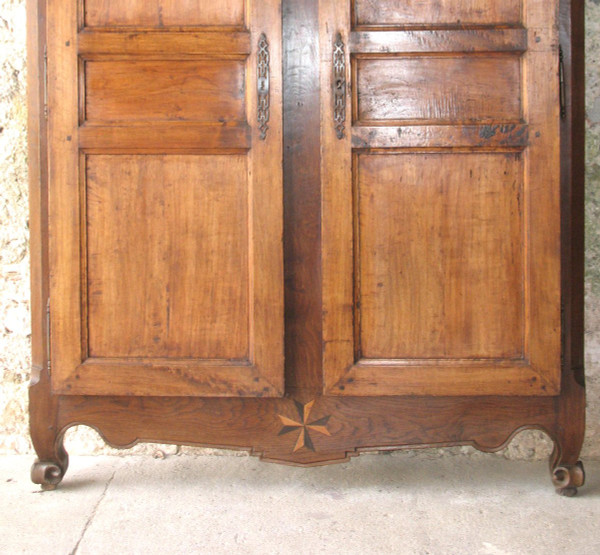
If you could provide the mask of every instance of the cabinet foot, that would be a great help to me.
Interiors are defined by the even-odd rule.
[[[29,391],[30,409],[30,429],[33,445],[38,458],[34,463],[31,470],[31,480],[36,484],[40,484],[43,490],[53,490],[62,480],[68,468],[69,458],[63,444],[64,433],[61,429],[58,420],[58,397],[52,394],[50,387],[50,379],[46,370],[33,372]]]
[[[41,485],[42,490],[47,491],[54,490],[62,480],[67,467],[63,467],[57,463],[49,461],[44,461],[36,460],[31,469],[31,479],[33,483]]]
[[[581,461],[579,461],[573,465],[563,465],[555,467],[552,471],[552,480],[558,494],[563,496],[572,497],[576,495],[579,487],[583,486],[585,481],[585,473],[583,465]]]

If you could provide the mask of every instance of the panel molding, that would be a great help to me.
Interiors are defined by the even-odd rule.
[[[349,42],[354,120],[347,139],[335,140],[327,126],[331,117],[330,76],[322,77],[323,145],[323,228],[324,394],[329,395],[506,395],[547,396],[560,394],[560,320],[557,307],[560,296],[559,228],[558,133],[559,124],[557,80],[557,30],[555,18],[558,1],[526,0],[508,21],[461,21],[460,25],[436,22],[358,21],[355,13],[343,12],[348,0],[336,0],[326,7],[321,3],[329,29],[340,30]],[[420,359],[364,359],[357,348],[356,321],[360,317],[355,296],[357,282],[355,252],[356,221],[349,217],[356,209],[356,187],[352,176],[353,158],[360,153],[387,155],[401,152],[474,152],[521,153],[524,171],[523,194],[520,200],[523,217],[525,340],[522,359],[452,360]],[[517,60],[520,85],[508,79],[505,87],[520,99],[520,109],[509,117],[493,117],[468,121],[402,119],[392,114],[385,118],[357,120],[358,110],[356,65],[361,60],[436,57],[479,59],[507,57]],[[376,80],[383,71],[373,73]]]

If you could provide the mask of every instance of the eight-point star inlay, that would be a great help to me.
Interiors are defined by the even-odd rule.
[[[308,421],[310,413],[315,401],[314,400],[304,405],[296,400],[293,401],[299,413],[300,421],[296,421],[283,415],[278,415],[283,424],[283,426],[278,435],[283,435],[297,430],[301,431],[293,451],[295,452],[299,450],[303,447],[315,451],[313,443],[310,436],[309,431],[317,432],[329,436],[331,435],[326,426],[331,416],[329,415],[310,422]]]

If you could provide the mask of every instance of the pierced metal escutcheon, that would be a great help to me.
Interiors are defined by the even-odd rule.
[[[260,139],[265,141],[268,128],[270,99],[269,62],[270,62],[269,45],[265,34],[261,33],[258,44],[257,65],[257,117],[260,133]]]
[[[334,44],[333,53],[333,83],[334,115],[334,122],[337,138],[341,140],[344,136],[346,113],[346,73],[345,48],[341,33],[338,33]]]

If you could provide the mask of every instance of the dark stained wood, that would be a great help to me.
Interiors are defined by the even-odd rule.
[[[321,303],[320,228],[321,199],[320,194],[320,129],[318,0],[283,0],[282,5],[283,10],[284,56],[284,157],[283,161],[284,183],[284,219],[285,267],[286,389],[297,388],[318,392],[322,388],[321,351],[322,307]]]
[[[248,14],[248,32],[242,31],[238,0],[217,0],[195,14],[196,1],[177,3],[190,17],[171,11],[175,3],[165,0],[166,12],[145,11],[139,28],[129,28],[141,2],[88,1],[87,23],[96,29],[73,33],[79,15],[70,10],[68,20],[51,21],[51,98],[61,97],[70,108],[62,111],[51,105],[50,125],[53,172],[71,183],[51,200],[66,209],[48,223],[47,169],[43,74],[46,1],[28,0],[33,367],[30,394],[31,437],[39,458],[32,470],[32,480],[51,490],[61,481],[69,463],[62,441],[67,428],[79,423],[95,428],[110,443],[123,448],[141,440],[245,449],[265,460],[307,466],[343,461],[363,451],[468,444],[484,451],[498,450],[522,429],[542,429],[556,442],[549,466],[558,493],[572,495],[585,479],[578,459],[584,434],[585,398],[583,371],[583,1],[560,0],[560,40],[565,54],[568,116],[560,123],[562,324],[556,324],[557,199],[546,191],[557,192],[558,144],[545,141],[557,131],[557,43],[536,17],[547,14],[546,0],[527,1],[529,30],[521,29],[521,0],[491,3],[480,0],[437,0],[414,2],[356,0],[353,13],[347,0],[286,0],[283,4],[283,72],[273,71],[271,118],[266,142],[256,139],[255,45],[262,30],[271,28],[272,68],[281,66],[278,1],[256,3]],[[285,243],[285,397],[269,399],[263,368],[228,360],[208,360],[209,371],[186,358],[150,359],[133,355],[190,355],[194,328],[175,338],[166,333],[159,293],[154,304],[130,309],[156,312],[160,341],[147,347],[119,339],[113,330],[83,326],[78,319],[53,320],[52,334],[74,333],[79,339],[66,347],[76,351],[95,334],[93,356],[119,346],[118,357],[92,356],[78,366],[61,391],[61,367],[48,368],[45,309],[50,275],[56,281],[56,256],[80,262],[80,249],[93,253],[92,274],[111,278],[118,268],[101,267],[111,250],[124,265],[134,259],[122,245],[139,227],[134,218],[111,231],[119,209],[143,199],[150,213],[165,211],[155,230],[168,242],[177,203],[202,204],[196,196],[211,193],[207,181],[178,197],[175,190],[205,171],[184,162],[208,156],[217,173],[237,173],[236,161],[251,158],[259,152],[248,174],[261,190],[247,210],[255,216],[248,233],[265,239],[255,244],[255,282],[263,299],[252,306],[258,326],[249,332],[264,337],[256,356],[282,361],[282,266],[269,257]],[[398,383],[398,368],[384,359],[363,360],[340,382],[356,356],[354,317],[377,302],[376,264],[364,266],[363,282],[374,296],[363,304],[356,304],[354,251],[369,259],[385,253],[400,266],[404,258],[384,240],[402,225],[418,243],[424,240],[414,219],[395,220],[392,212],[374,208],[380,202],[392,207],[412,194],[423,197],[432,208],[445,206],[440,218],[424,214],[434,229],[433,244],[446,244],[441,223],[453,213],[455,220],[479,220],[481,245],[468,233],[458,247],[469,250],[469,263],[477,265],[487,238],[498,244],[495,262],[524,249],[542,253],[530,269],[529,295],[542,291],[555,301],[524,314],[533,330],[547,330],[542,343],[524,342],[533,351],[550,344],[539,368],[549,368],[557,353],[552,342],[562,326],[560,391],[552,374],[528,374],[527,361],[466,359],[425,361],[416,359],[403,366],[404,397],[381,385]],[[361,53],[385,61],[449,50],[487,59],[491,51],[524,53],[524,86],[535,92],[523,98],[523,121],[474,121],[468,125],[382,121],[353,126],[349,91],[345,135],[338,140],[332,120],[332,45],[340,31],[348,56]],[[81,123],[75,46],[91,62],[132,60],[238,60],[247,54],[245,118],[231,123],[159,122]],[[230,189],[245,186],[243,178],[226,186],[221,198],[195,222],[191,206],[182,206],[181,234],[212,229],[240,239],[232,220],[246,217]],[[384,161],[403,158],[419,169],[419,160],[431,159],[441,176],[453,155],[469,192],[447,179],[436,186],[431,176],[410,191],[398,189],[388,174],[409,175],[406,165]],[[367,350],[397,350],[403,335],[420,331],[395,325],[399,333],[375,334],[376,319],[392,320],[404,307],[384,305],[361,322],[374,330]],[[510,328],[495,335],[498,322],[484,322],[483,349],[508,358],[518,341]],[[513,194],[522,185],[531,192],[529,220],[540,233],[529,243],[516,241],[523,200]],[[74,280],[60,288],[52,301],[74,309],[81,281]],[[471,158],[505,177],[495,182],[465,172]],[[147,166],[166,185],[135,185],[138,166]],[[188,297],[176,293],[183,321],[189,318],[202,286]],[[464,340],[448,343],[436,356],[475,347]],[[91,223],[92,241],[73,232],[82,221]],[[73,71],[60,80],[53,65],[67,60]],[[361,156],[370,162],[352,179],[345,179]],[[456,301],[443,316],[476,309]],[[61,343],[54,338],[53,362],[64,361]],[[278,189],[283,141],[284,204]],[[149,339],[146,319],[135,333],[143,343]],[[496,315],[497,319],[518,325],[523,315]],[[49,252],[48,235],[54,241],[60,236],[61,253]],[[480,396],[496,392],[493,376],[500,376],[502,396]],[[156,276],[138,269],[143,288]],[[88,182],[68,178],[88,167]],[[531,175],[515,171],[526,156]],[[243,350],[238,334],[237,341],[217,348]],[[203,285],[217,291],[237,281],[228,282]],[[282,86],[285,112],[283,135],[280,127]],[[123,184],[123,190],[107,190],[110,180]],[[231,9],[219,19],[213,16],[225,4]],[[427,355],[425,343],[407,345]],[[137,326],[134,313],[118,316]],[[368,242],[352,244],[357,231]],[[437,270],[434,259],[421,277]],[[421,164],[421,176],[436,169]],[[332,396],[321,389],[343,387]],[[362,207],[362,218],[347,218]],[[211,314],[203,314],[198,322],[202,327]],[[459,203],[442,203],[443,194]],[[501,228],[511,241],[500,242]],[[477,294],[492,297],[493,287]],[[286,228],[280,227],[283,204]],[[485,195],[497,200],[484,206]],[[172,249],[155,250],[162,257]],[[123,25],[122,32],[105,26]],[[450,325],[449,332],[466,332]]]
[[[438,52],[446,50],[454,52],[524,52],[527,47],[527,34],[525,29],[464,30],[421,30],[399,31],[374,31],[352,32],[350,36],[350,50],[365,53],[415,53]]]
[[[371,126],[361,125],[352,127],[352,146],[356,148],[383,149],[401,148],[442,149],[450,143],[455,148],[467,147],[476,148],[516,149],[521,150],[529,143],[529,130],[527,124],[488,124],[486,125],[427,125]]]
[[[138,441],[151,440],[187,444],[219,446],[246,450],[269,461],[305,466],[342,462],[363,451],[422,446],[438,446],[468,444],[485,451],[494,451],[503,447],[516,432],[528,428],[541,429],[554,438],[556,432],[554,406],[552,398],[513,398],[503,397],[429,398],[376,397],[366,398],[336,397],[307,397],[299,402],[294,398],[271,399],[125,398],[85,398],[69,396],[61,403],[60,425],[61,433],[78,418],[77,422],[93,427],[113,446],[128,447]],[[303,422],[297,406],[304,407],[313,402],[306,424],[324,421],[321,425],[328,433],[308,430],[314,449],[305,445],[296,450],[300,430],[281,433],[287,424]]]

